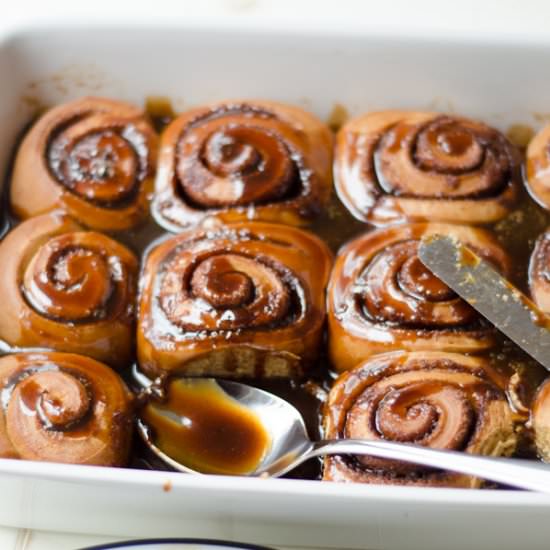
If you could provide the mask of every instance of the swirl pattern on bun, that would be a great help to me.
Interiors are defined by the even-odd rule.
[[[127,463],[132,433],[132,400],[131,393],[117,374],[107,366],[87,357],[71,354],[55,353],[21,353],[0,358],[0,456],[10,458],[105,466],[123,466]]]
[[[317,357],[321,343],[325,312],[324,293],[332,261],[328,248],[314,235],[290,226],[253,222],[221,227],[213,230],[197,229],[185,232],[161,242],[148,253],[142,273],[138,334],[138,355],[141,367],[152,375],[175,371],[191,375],[273,377],[298,377]]]
[[[378,225],[407,221],[430,221],[471,224],[486,223],[501,219],[511,211],[517,200],[521,182],[520,172],[521,158],[519,151],[498,131],[480,122],[460,117],[432,113],[399,111],[383,111],[364,115],[349,122],[339,131],[335,155],[335,185],[339,197],[354,216],[360,220]]]
[[[226,102],[197,108],[182,114],[169,125],[162,135],[158,174],[156,180],[153,213],[159,224],[170,231],[177,232],[199,224],[206,218],[215,218],[225,223],[250,220],[277,222],[294,225],[305,225],[323,210],[331,194],[332,137],[328,127],[312,115],[298,108],[267,101],[247,101],[243,102]]]
[[[90,228],[105,231],[118,231],[136,226],[147,218],[156,164],[157,136],[142,110],[130,104],[101,98],[87,97],[55,107],[42,116],[25,136],[17,153],[10,191],[11,208],[20,220],[58,209],[65,211]]]
[[[134,304],[136,292],[138,262],[133,253],[116,241],[100,233],[85,230],[67,215],[55,212],[32,218],[20,224],[6,236],[0,244],[0,263],[3,267],[0,277],[0,293],[4,302],[0,311],[0,337],[10,345],[19,348],[38,347],[83,354],[107,363],[116,368],[122,368],[129,365],[133,357],[134,335]]]
[[[484,359],[451,353],[433,352],[393,352],[374,357],[338,378],[330,392],[323,416],[325,438],[331,439],[355,438],[392,441],[415,444],[437,449],[444,449],[491,456],[509,456],[514,452],[517,442],[512,413],[502,387],[503,376]],[[426,486],[479,487],[481,480],[470,476],[431,469],[412,464],[366,456],[334,456],[325,458],[323,479],[329,481],[358,482]]]
[[[347,244],[341,251],[332,273],[328,291],[329,350],[333,365],[340,371],[349,369],[374,354],[395,349],[416,350],[435,350],[457,352],[476,352],[490,349],[495,344],[494,329],[484,322],[474,310],[422,264],[418,256],[418,248],[422,238],[438,234],[455,236],[506,274],[510,271],[510,262],[507,255],[490,233],[481,229],[455,225],[418,223],[399,225],[368,232]]]

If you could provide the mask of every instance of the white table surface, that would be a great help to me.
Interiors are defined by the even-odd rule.
[[[386,2],[363,0],[236,0],[160,0],[139,3],[127,0],[95,0],[91,3],[71,2],[67,0],[18,0],[2,11],[2,25],[15,28],[28,23],[56,23],[62,20],[84,17],[91,21],[104,19],[107,12],[111,21],[141,21],[149,19],[168,20],[172,23],[179,18],[190,17],[207,18],[212,15],[227,17],[228,21],[236,17],[253,25],[266,25],[272,18],[283,19],[290,25],[352,25],[379,32],[386,30],[408,34],[433,33],[440,35],[471,33],[516,35],[533,38],[547,34],[550,17],[550,2],[543,0],[462,0],[458,3],[435,0],[393,0]],[[71,550],[122,539],[95,535],[59,533],[0,527],[0,550]]]
[[[55,532],[34,531],[26,529],[16,529],[4,527],[0,527],[0,550],[74,550],[85,547],[120,540],[119,538],[92,535],[55,533]],[[277,547],[281,550],[299,550],[298,548],[282,547]],[[183,532],[182,537],[186,535]]]
[[[79,535],[41,532],[24,529],[17,529],[2,527],[0,529],[0,548],[4,550],[74,550],[83,547],[112,541],[117,539],[105,537],[86,535]]]

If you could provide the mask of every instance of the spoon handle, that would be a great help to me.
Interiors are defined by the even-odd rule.
[[[327,440],[315,442],[308,453],[308,457],[338,454],[346,454],[367,455],[383,458],[403,461],[470,475],[515,487],[550,494],[550,465],[527,460],[504,458],[492,458],[453,451],[442,451],[414,445],[384,441],[376,441],[344,439],[340,440]]]

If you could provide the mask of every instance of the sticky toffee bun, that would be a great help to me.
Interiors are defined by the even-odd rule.
[[[337,371],[347,370],[376,353],[400,349],[411,350],[435,350],[455,352],[480,352],[490,350],[495,344],[495,331],[465,302],[423,265],[418,256],[418,248],[422,237],[439,234],[451,235],[462,241],[492,263],[506,276],[510,270],[510,261],[505,251],[487,230],[458,225],[427,223],[397,225],[366,232],[343,247],[338,255],[328,288],[328,309],[329,351],[332,364]]]
[[[486,359],[445,352],[402,352],[398,351],[373,357],[340,376],[333,385],[324,409],[323,420],[325,436],[329,439],[352,438],[379,439],[491,456],[509,456],[516,450],[517,440],[512,413],[502,386],[503,378]],[[354,457],[337,456],[324,458],[323,479],[333,481],[394,484],[426,486],[479,487],[482,480],[465,475],[435,470],[412,464],[366,456]]]
[[[364,115],[351,120],[338,133],[336,146],[334,176],[338,196],[356,218],[377,225],[407,221],[430,221],[472,224],[495,222],[510,213],[518,202],[521,185],[520,169],[521,155],[517,148],[500,132],[480,122],[456,116],[425,112],[405,111],[382,111]]]
[[[152,211],[158,223],[169,231],[178,232],[201,223],[204,219],[213,218],[224,223],[257,220],[297,225],[307,225],[326,209],[332,190],[332,135],[328,127],[313,115],[296,107],[268,101],[233,101],[208,105],[185,112],[168,125],[162,135]]]
[[[10,207],[18,218],[25,219],[54,210],[61,210],[68,213],[87,227],[103,231],[127,230],[147,220],[157,156],[157,136],[145,112],[134,105],[104,98],[88,97],[54,107],[41,116],[25,136],[17,152],[10,187]]]
[[[261,378],[267,377],[300,378],[320,355],[325,317],[325,289],[332,263],[332,255],[324,243],[311,233],[286,225],[252,222],[232,224],[211,229],[195,229],[164,240],[150,250],[145,260],[141,276],[141,288],[138,319],[138,357],[141,368],[150,376],[172,373],[195,376],[215,376]]]
[[[38,353],[20,353],[0,358],[0,392],[2,405],[0,409],[0,457],[105,466],[125,466],[128,461],[133,428],[133,397],[121,378],[109,367],[90,358],[72,354],[53,352]]]
[[[58,211],[31,218],[17,225],[0,243],[0,293],[2,300],[0,311],[0,338],[14,348],[48,348],[87,355],[121,370],[132,362],[134,356],[135,304],[138,268],[138,260],[134,254],[120,243],[102,233],[86,230],[67,214]]]

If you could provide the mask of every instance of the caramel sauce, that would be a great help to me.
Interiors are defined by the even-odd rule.
[[[460,253],[460,262],[463,266],[470,267],[475,267],[479,265],[480,259],[477,255],[473,253],[467,248],[462,248],[461,246]]]
[[[513,124],[507,129],[506,136],[513,144],[522,149],[525,149],[535,134],[535,130],[530,126],[522,124]]]
[[[151,402],[143,409],[142,418],[153,431],[153,441],[156,446],[176,461],[190,468],[205,473],[242,475],[252,473],[260,464],[270,445],[270,437],[257,415],[227,395],[214,381],[206,379],[186,380],[180,379],[169,383],[166,402],[160,403]]]
[[[462,155],[473,145],[473,139],[471,134],[463,130],[449,130],[435,136],[430,136],[430,140],[434,146],[438,146],[445,154],[456,156]]]
[[[345,106],[339,103],[335,103],[326,121],[326,122],[329,127],[333,132],[337,132],[347,121],[350,117],[349,113]]]
[[[148,96],[145,101],[145,109],[151,119],[156,130],[160,132],[168,123],[175,118],[176,113],[169,98],[162,96]]]
[[[23,388],[21,392],[21,397],[22,405],[26,410],[31,411],[35,409],[42,395],[43,390],[40,385],[37,384],[33,381],[29,381]]]
[[[395,154],[399,152],[402,148],[406,146],[407,142],[407,138],[410,134],[411,129],[410,125],[403,123],[398,125],[392,130],[388,132],[387,136],[387,149],[389,153]]]

